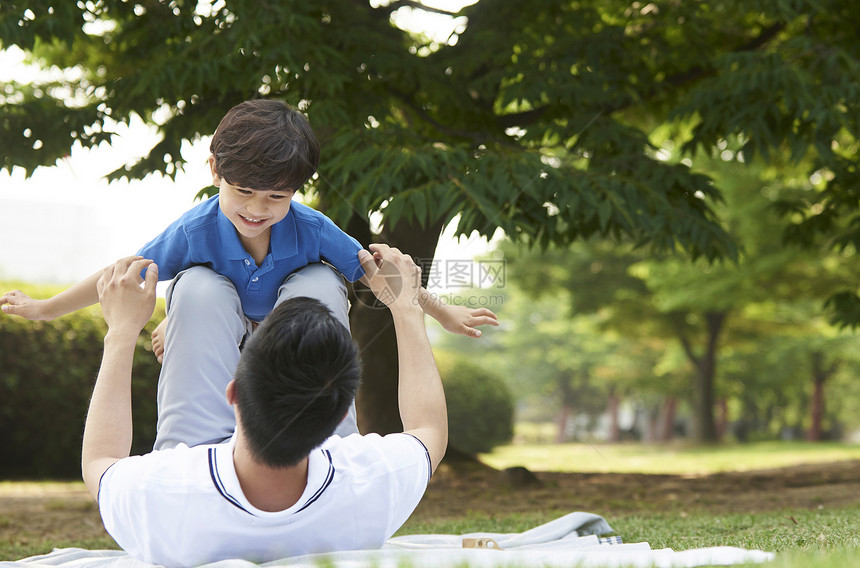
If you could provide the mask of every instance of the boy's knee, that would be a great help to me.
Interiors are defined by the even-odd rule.
[[[332,268],[322,263],[315,263],[302,268],[289,275],[279,289],[279,302],[290,298],[302,296],[321,299],[320,296],[339,296],[346,297],[346,288],[343,277]]]
[[[175,315],[181,312],[202,313],[211,313],[218,310],[241,311],[241,302],[234,286],[230,280],[208,268],[201,266],[194,266],[177,275],[170,287],[167,294],[168,315]]]
[[[331,267],[322,263],[315,263],[302,268],[289,275],[279,289],[278,294],[278,304],[288,299],[298,297],[308,297],[321,301],[345,327],[349,328],[348,315],[349,308],[346,285],[343,277]]]

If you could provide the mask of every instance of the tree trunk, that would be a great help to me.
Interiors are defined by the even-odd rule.
[[[696,355],[689,341],[685,335],[681,334],[679,338],[688,357],[694,364],[696,370],[694,384],[693,406],[694,412],[694,438],[699,442],[709,443],[718,441],[718,434],[714,418],[716,361],[719,336],[727,316],[727,311],[705,312],[706,332],[706,343],[704,352],[701,356]]]
[[[720,441],[724,441],[728,428],[728,406],[727,399],[723,397],[719,399],[717,406],[718,412],[716,422],[717,439]]]
[[[360,432],[365,433],[373,432],[383,434],[402,431],[398,405],[398,360],[393,322],[387,309],[373,308],[360,303],[353,303],[350,313],[352,335],[359,348],[362,361],[362,377],[356,399],[357,420]]]
[[[556,443],[565,443],[568,439],[568,432],[567,432],[569,420],[575,403],[575,398],[571,384],[571,379],[568,374],[563,372],[558,374],[557,379],[557,384],[561,401],[561,408],[557,423]]]
[[[647,433],[645,437],[645,442],[652,444],[659,442],[658,425],[660,420],[661,405],[657,403],[646,407],[647,411]]]
[[[661,429],[660,427],[659,440],[662,442],[668,442],[673,439],[674,431],[674,422],[677,405],[677,399],[672,396],[667,396],[664,401],[662,412]]]
[[[619,442],[620,440],[619,411],[620,401],[614,389],[612,389],[607,398],[607,407],[606,411],[609,419],[609,423],[608,442],[615,443]]]
[[[359,429],[363,434],[372,432],[383,434],[402,431],[398,402],[398,369],[396,339],[392,319],[387,308],[374,301],[371,293],[360,284],[356,284],[351,295],[350,325],[353,337],[360,349],[363,368],[362,378],[356,398],[357,417]],[[347,226],[347,232],[359,240],[365,247],[372,242],[383,242],[411,255],[420,266],[424,267],[422,276],[425,286],[430,272],[428,268],[432,262],[442,227],[441,221],[426,228],[407,224],[401,220],[394,231],[386,231],[378,238],[374,238],[365,219],[355,216]]]
[[[555,442],[559,444],[565,443],[567,440],[567,428],[571,410],[570,406],[564,403],[562,404],[557,421],[557,429]]]
[[[824,354],[819,351],[814,351],[811,356],[812,367],[813,389],[811,404],[811,423],[806,435],[807,441],[821,441],[822,425],[825,407],[825,383],[829,378],[838,368],[840,361],[836,361],[826,368],[824,366]]]

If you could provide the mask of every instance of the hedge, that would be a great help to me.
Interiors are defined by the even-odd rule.
[[[466,454],[475,454],[488,452],[495,447],[509,442],[513,438],[514,402],[511,393],[501,377],[475,364],[456,357],[450,358],[438,357],[438,364],[444,387],[447,404],[449,427],[449,445]]]
[[[4,437],[0,474],[4,478],[50,478],[63,479],[80,478],[80,450],[85,417],[94,382],[100,364],[106,327],[98,307],[92,307],[63,317],[51,322],[33,322],[14,316],[0,315],[0,427]],[[155,435],[156,419],[156,389],[160,366],[151,351],[150,332],[163,316],[163,307],[160,301],[155,316],[140,337],[134,359],[132,389],[134,438],[132,453],[141,454],[151,450]]]

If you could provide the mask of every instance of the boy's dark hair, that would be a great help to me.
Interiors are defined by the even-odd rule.
[[[360,362],[357,349],[347,330],[324,305],[315,299],[300,297],[286,300],[272,311],[244,346],[236,373],[235,396],[243,431],[252,454],[260,462],[271,467],[294,466],[332,434],[346,414],[354,398],[360,377]]]
[[[269,191],[299,191],[317,170],[320,158],[320,148],[319,143],[305,116],[282,101],[258,99],[244,102],[234,107],[223,117],[210,143],[210,152],[215,158],[215,171],[231,185],[249,189]]]

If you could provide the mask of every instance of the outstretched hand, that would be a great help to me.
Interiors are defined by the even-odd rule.
[[[98,294],[105,320],[108,325],[109,333],[127,333],[137,336],[152,316],[156,299],[156,285],[158,280],[157,267],[153,261],[134,256],[124,258],[105,269],[97,284]],[[145,280],[141,279],[140,274],[146,268]]]
[[[488,325],[498,326],[499,324],[496,314],[487,308],[472,309],[465,306],[460,306],[446,305],[439,314],[437,319],[444,329],[451,333],[463,335],[470,337],[478,338],[482,335],[481,331],[475,328],[479,326]]]
[[[44,311],[45,301],[32,298],[20,290],[13,290],[0,297],[0,309],[7,314],[20,316],[33,321],[53,319]]]

